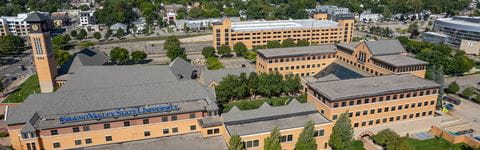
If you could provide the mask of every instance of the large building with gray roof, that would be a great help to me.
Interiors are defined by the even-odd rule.
[[[480,17],[457,16],[450,18],[444,18],[435,20],[434,26],[433,29],[434,32],[438,32],[442,34],[445,34],[447,38],[446,39],[445,44],[447,44],[453,47],[459,48],[462,42],[462,40],[479,41],[480,41]]]

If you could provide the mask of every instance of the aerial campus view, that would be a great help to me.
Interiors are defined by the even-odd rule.
[[[0,0],[0,149],[31,150],[283,150],[480,150],[480,0]]]

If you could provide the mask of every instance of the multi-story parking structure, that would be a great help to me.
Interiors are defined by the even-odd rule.
[[[350,42],[353,34],[353,26],[354,22],[353,18],[342,18],[334,21],[330,20],[327,20],[326,16],[321,17],[313,17],[317,19],[287,20],[263,21],[254,21],[232,22],[228,19],[225,19],[222,23],[213,23],[213,47],[217,48],[222,45],[226,45],[232,47],[235,43],[242,42],[249,48],[267,45],[267,41],[282,41],[289,38],[293,39],[294,41],[303,40],[307,40],[312,44],[330,44],[335,43]]]
[[[329,136],[332,131],[333,123],[320,114],[313,106],[305,103],[301,104],[297,100],[293,99],[290,103],[284,106],[271,107],[269,104],[265,103],[258,109],[252,110],[241,110],[236,107],[234,107],[227,113],[222,114],[225,130],[225,136],[227,140],[233,135],[239,135],[243,140],[247,150],[254,149],[263,149],[264,144],[264,139],[270,136],[271,131],[276,127],[280,130],[281,137],[280,142],[282,149],[289,150],[294,150],[299,137],[304,128],[304,125],[309,121],[313,121],[315,130],[314,137],[318,150],[329,149],[328,142]]]
[[[342,113],[348,112],[351,118],[353,127],[358,128],[368,127],[396,123],[403,121],[423,118],[432,117],[436,108],[436,103],[438,96],[438,90],[440,86],[436,83],[407,73],[408,74],[398,74],[368,77],[355,79],[340,80],[323,82],[308,83],[308,91],[307,99],[308,103],[312,104],[327,118],[335,122]]]
[[[459,48],[462,42],[462,40],[479,41],[480,41],[480,17],[454,16],[456,17],[451,18],[437,19],[434,24],[433,31],[442,33],[446,35],[447,35],[446,42],[449,45],[456,48]]]
[[[407,53],[398,40],[383,40],[381,41],[373,41],[346,43],[331,44],[318,46],[296,47],[286,48],[264,49],[257,50],[256,71],[259,73],[278,72],[284,75],[293,74],[303,76],[313,76],[333,63],[346,65],[357,70],[368,73],[372,75],[382,75],[408,72],[423,78],[425,73],[427,62],[406,56]]]

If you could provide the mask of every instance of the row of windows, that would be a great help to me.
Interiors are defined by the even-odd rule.
[[[301,61],[310,60],[325,59],[332,58],[336,55],[334,54],[330,54],[332,55],[323,55],[309,56],[297,57],[281,58],[272,59],[268,59],[268,63],[275,63],[290,62]]]
[[[334,102],[333,104],[333,108],[350,106],[357,105],[372,103],[387,101],[414,97],[435,94],[437,94],[437,89],[432,89],[434,90],[426,90],[410,92],[384,96],[375,97],[371,97],[363,99],[354,100],[338,102]],[[315,93],[315,96],[320,99],[325,103],[325,99],[321,97],[318,93]]]
[[[427,112],[421,112],[423,113],[417,112],[419,113],[413,114],[414,113],[407,115],[399,116],[386,118],[380,119],[381,118],[374,120],[364,121],[360,123],[354,123],[353,126],[354,128],[367,126],[367,122],[369,126],[370,125],[384,123],[390,122],[403,120],[407,119],[411,119],[415,117],[426,116],[427,114]],[[429,116],[433,114],[433,111],[429,111],[428,114]]]
[[[162,122],[175,121],[179,118],[175,115],[171,116],[163,116],[161,119]],[[50,130],[51,135],[58,135],[59,133],[60,132],[56,129],[52,129],[54,130]],[[103,126],[104,129],[109,129],[111,128],[111,124],[110,123],[107,123],[103,124]],[[80,132],[80,127],[73,127],[72,130],[73,134],[74,133]],[[125,127],[131,126],[131,122],[129,121],[124,121],[123,124],[124,128]],[[88,125],[84,125],[86,126],[82,126],[84,132],[85,131],[90,131],[90,126]],[[143,124],[149,124],[150,122],[150,120],[148,119],[144,119],[142,120]],[[196,118],[196,114],[194,113],[190,113],[189,115],[190,119],[195,118]]]
[[[252,140],[248,141],[244,141],[244,144],[245,148],[249,148],[258,147],[259,145],[259,140]],[[282,143],[291,142],[293,141],[293,134],[288,134],[290,135],[282,135],[279,140],[281,144]],[[315,130],[314,133],[314,137],[320,137],[324,136],[325,132],[324,129],[320,129],[322,130]]]
[[[428,101],[421,102],[408,104],[395,106],[391,106],[382,108],[373,109],[360,111],[355,112],[355,117],[362,115],[366,116],[364,115],[386,112],[399,110],[412,108],[419,107],[425,106],[433,105],[435,104],[435,100],[431,100],[430,102]],[[337,115],[333,115],[331,119],[335,120],[337,119]],[[353,112],[349,112],[349,117],[354,117]]]
[[[74,140],[75,145],[82,145],[83,143],[82,139],[78,139]],[[113,137],[110,135],[106,136],[105,137],[105,141],[108,142],[113,141]],[[83,141],[85,141],[85,144],[92,144],[93,142],[92,138],[87,138]],[[54,148],[61,148],[61,143],[59,142],[54,142],[53,145]],[[162,133],[165,134],[170,134],[170,129],[168,128],[164,128],[163,130],[162,128]],[[144,130],[144,137],[150,137],[151,135],[151,131],[146,130],[145,132]],[[172,129],[171,127],[171,132],[174,133],[178,133],[179,131],[178,127],[173,127]],[[191,125],[190,128],[191,131],[195,131],[196,129],[196,125]]]
[[[279,67],[269,68],[269,71],[276,71],[291,70],[310,68],[316,68],[316,67],[318,68],[322,66],[322,65],[324,66],[327,64],[323,63],[321,64],[313,64],[301,65],[293,66]]]
[[[323,29],[319,30],[321,29],[315,30],[307,30],[291,31],[283,31],[284,34],[285,33],[300,33],[304,32],[302,33],[313,32],[324,32],[333,31],[337,31],[339,30],[335,28],[333,29]],[[250,36],[250,34],[253,35],[258,35],[275,34],[281,34],[282,32],[280,31],[276,32],[267,32],[251,33],[233,33],[232,36]],[[219,32],[218,30],[217,32]]]

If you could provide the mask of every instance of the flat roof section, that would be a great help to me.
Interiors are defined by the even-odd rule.
[[[347,100],[352,99],[380,95],[393,93],[407,91],[424,89],[433,88],[438,88],[439,84],[429,80],[423,79],[409,73],[404,74],[397,74],[378,76],[361,78],[355,79],[341,80],[326,82],[311,83],[307,85],[311,87],[317,92],[329,99],[331,101]]]
[[[192,134],[178,135],[174,136],[148,139],[129,142],[118,143],[87,147],[77,148],[70,150],[151,150],[155,149],[168,150],[190,150],[194,147],[195,150],[224,150],[228,149],[227,145],[222,136],[217,136],[213,137],[203,138],[200,133],[194,133]]]
[[[335,53],[336,51],[336,46],[332,44],[327,44],[329,45],[312,46],[298,47],[280,48],[264,49],[257,50],[257,52],[261,55],[266,58],[274,58],[289,57],[302,56],[320,54],[331,53]]]
[[[308,29],[329,28],[335,28],[339,26],[339,23],[334,21],[326,20],[303,19],[302,19],[300,20],[286,20],[264,21],[250,21],[236,22],[232,22],[231,29],[235,32],[261,31],[264,30],[279,30],[300,29]]]
[[[429,63],[418,59],[417,59],[407,56],[400,54],[396,54],[398,55],[390,55],[378,56],[374,56],[373,59],[389,65],[395,67],[416,66],[414,65],[426,65]]]

